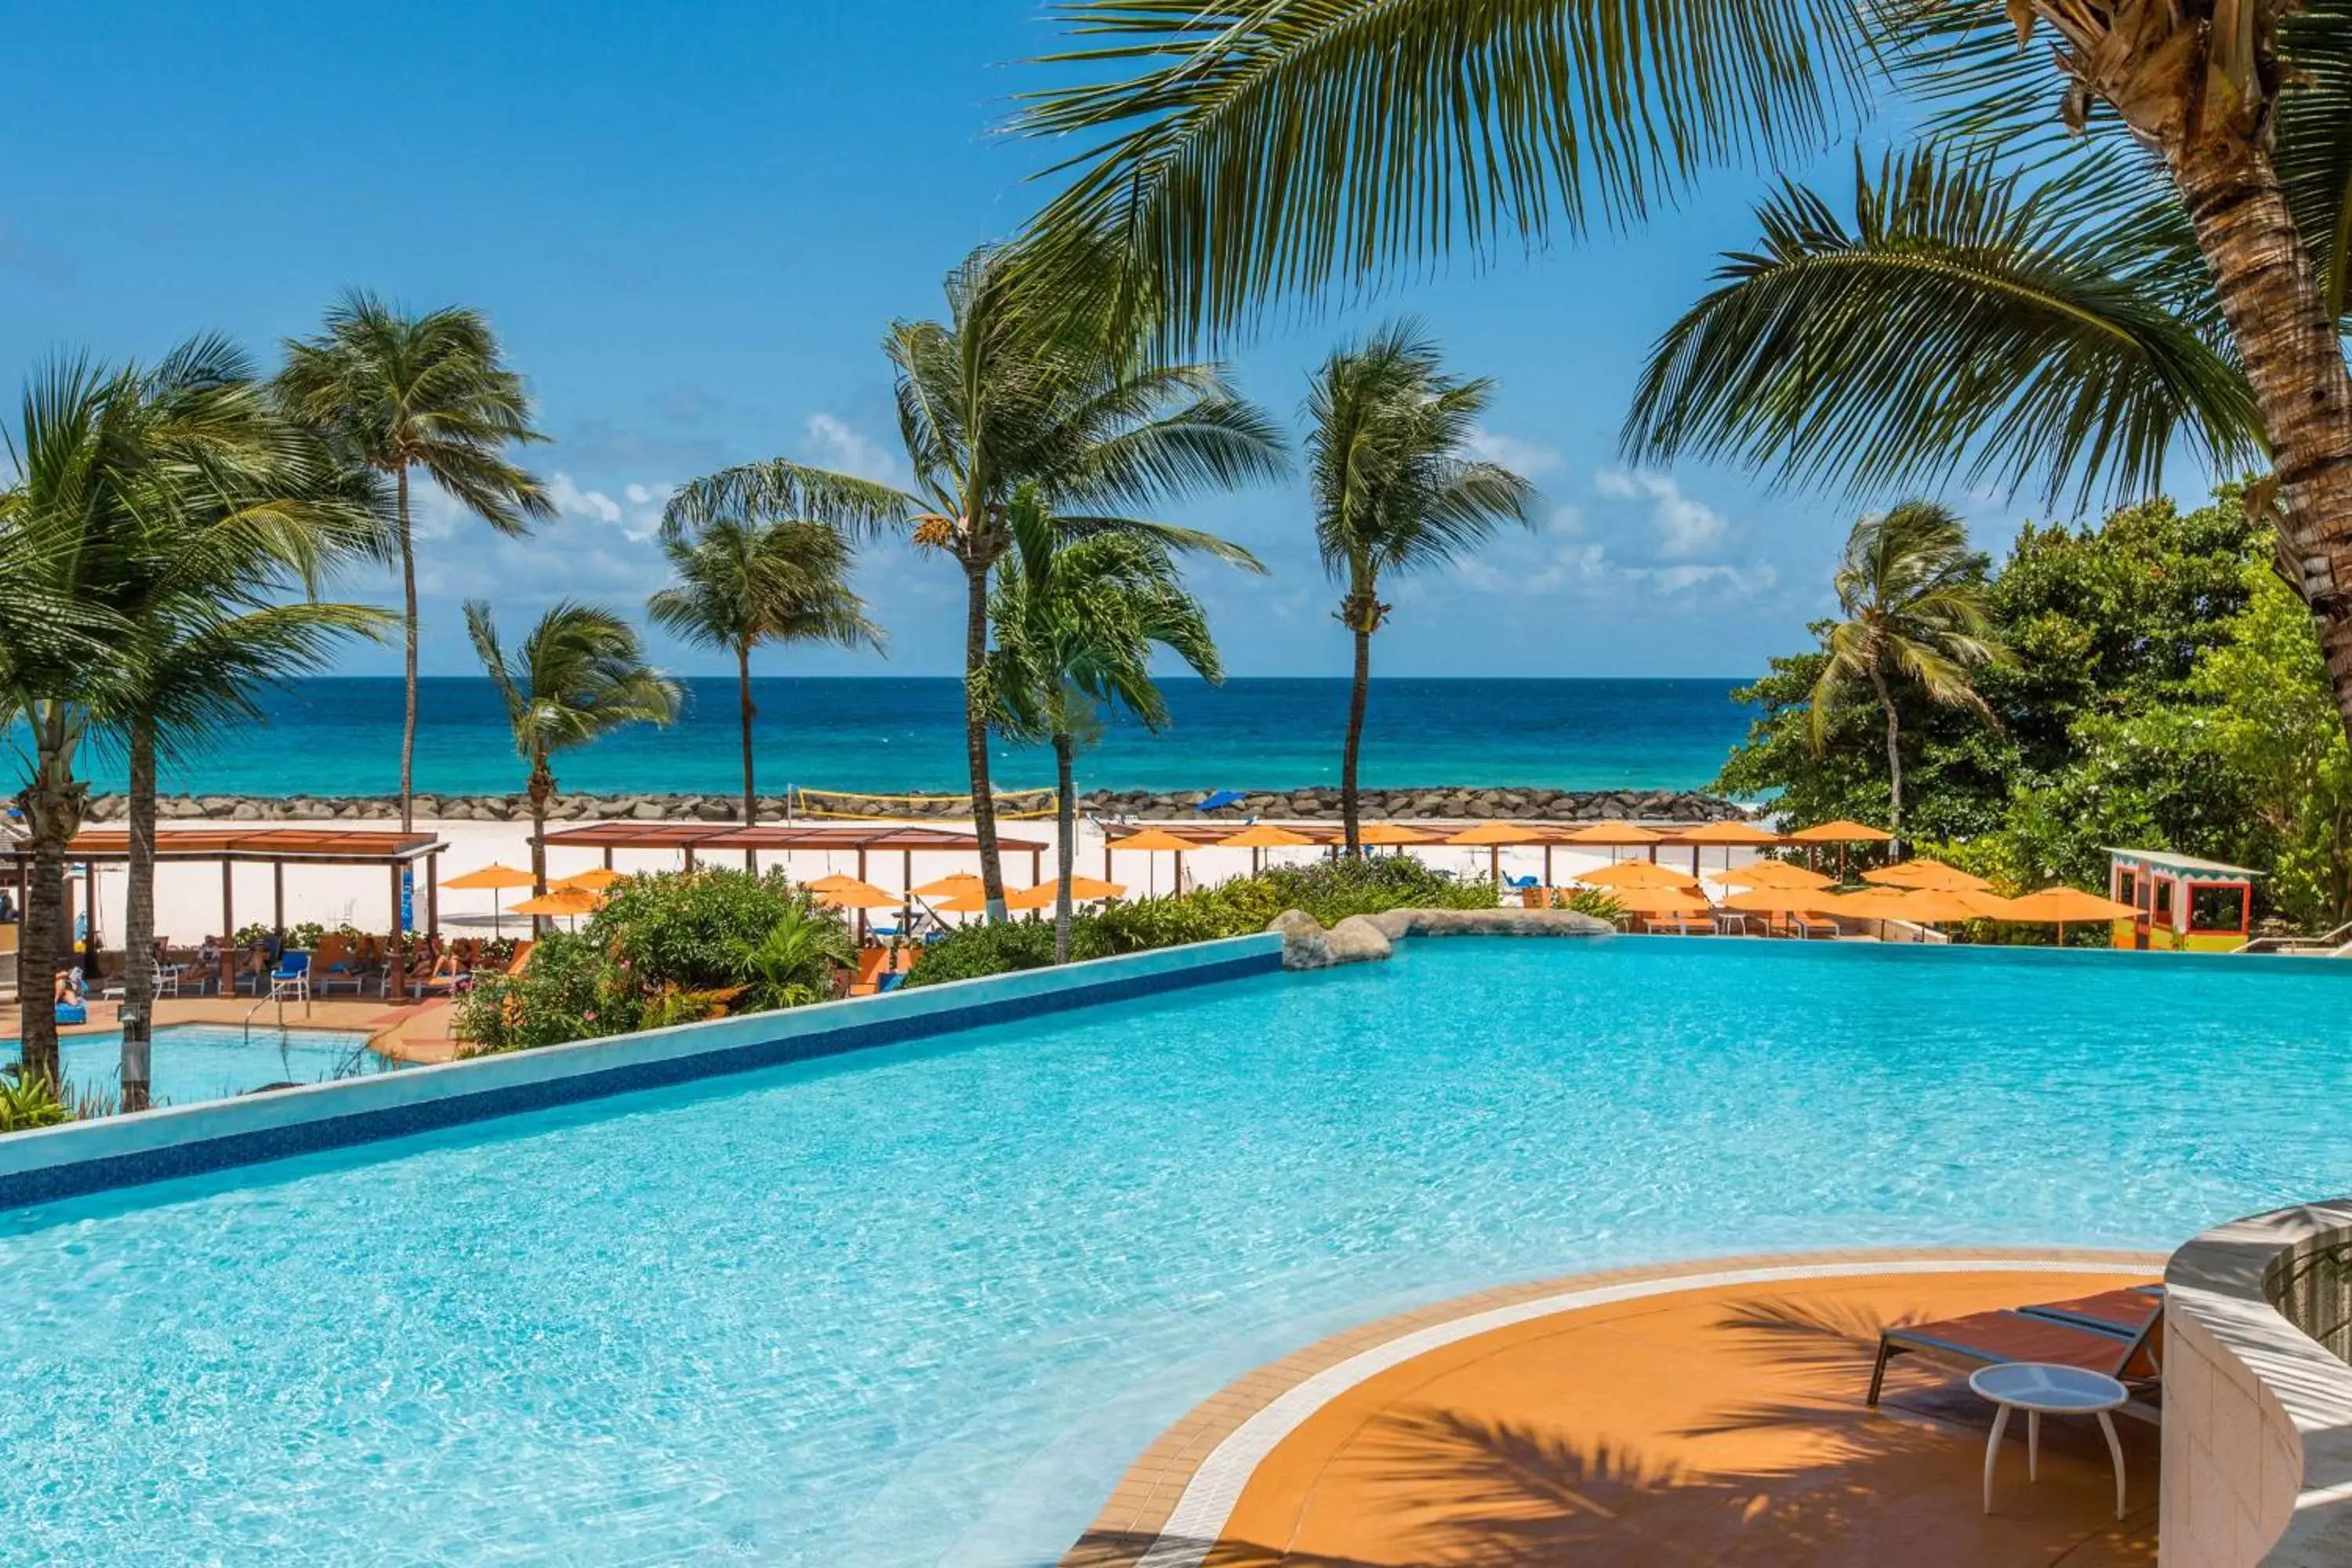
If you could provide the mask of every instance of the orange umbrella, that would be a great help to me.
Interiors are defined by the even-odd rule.
[[[1635,888],[1621,890],[1612,889],[1611,896],[1622,910],[1630,913],[1664,916],[1708,914],[1712,909],[1705,898],[1693,891],[1664,889]]]
[[[1984,918],[1986,907],[1965,890],[1917,888],[1906,889],[1873,888],[1856,893],[1822,896],[1820,907],[1832,913],[1863,920],[1896,920],[1925,924]]]
[[[813,891],[821,892],[835,888],[857,885],[858,879],[845,874],[834,873],[810,880],[802,885]]]
[[[551,886],[557,889],[579,889],[600,893],[606,890],[616,882],[626,879],[626,874],[606,868],[597,868],[562,879]]]
[[[1578,827],[1559,833],[1556,841],[1564,844],[1577,844],[1596,847],[1641,847],[1661,843],[1666,836],[1637,824],[1622,820],[1612,820]]]
[[[1777,846],[1781,840],[1779,835],[1744,820],[1725,820],[1709,823],[1685,830],[1677,830],[1673,836],[1675,843],[1751,847]]]
[[[940,912],[975,913],[985,911],[987,906],[984,891],[976,886],[972,890],[936,901],[933,906]],[[1006,900],[1008,909],[1017,895],[1034,891],[1034,889],[1007,889]]]
[[[2056,886],[2008,901],[2008,911],[2001,918],[2030,923],[2054,923],[2057,940],[2063,946],[2066,925],[2136,918],[2139,911],[2130,905],[2070,887]]]
[[[1252,869],[1254,875],[1260,868],[1261,850],[1272,847],[1312,846],[1316,839],[1273,824],[1258,824],[1216,841],[1222,846],[1249,847],[1252,851]]]
[[[1575,879],[1588,885],[1610,889],[1687,889],[1693,898],[1702,897],[1691,878],[1676,870],[1645,861],[1633,860],[1593,868],[1578,874]]]
[[[1489,820],[1452,834],[1444,839],[1446,844],[1476,847],[1487,847],[1490,850],[1490,879],[1500,886],[1499,847],[1506,844],[1523,845],[1537,841],[1538,835],[1528,826]]]
[[[1380,846],[1399,846],[1433,843],[1438,841],[1439,835],[1391,822],[1372,822],[1361,825],[1359,837],[1363,844]]]
[[[493,891],[494,936],[502,938],[502,912],[498,897],[499,891],[535,886],[536,879],[532,873],[495,862],[479,869],[453,878],[443,884],[446,888],[463,890],[485,889]]]
[[[1057,904],[1057,888],[1055,882],[1049,881],[1018,892],[1008,892],[1006,900],[1008,910],[1053,909]],[[1121,896],[1126,890],[1124,885],[1075,875],[1071,880],[1071,896],[1074,903],[1092,902]]]
[[[1175,855],[1173,865],[1173,886],[1181,890],[1182,879],[1182,856],[1185,851],[1202,847],[1195,841],[1159,827],[1148,827],[1140,831],[1108,841],[1107,850],[1170,851]],[[1154,869],[1153,863],[1147,858],[1147,878],[1151,879]],[[1148,890],[1156,893],[1156,880],[1148,880]],[[1107,858],[1105,869],[1109,870],[1109,863]]]
[[[1818,889],[1835,886],[1833,879],[1785,861],[1759,860],[1750,864],[1709,874],[1713,880],[1753,889]]]
[[[971,872],[957,872],[909,889],[909,897],[929,900],[941,899],[958,899],[980,892],[985,887],[982,877]]]
[[[1721,901],[1722,908],[1746,912],[1771,914],[1820,912],[1832,908],[1835,898],[1811,887],[1788,886],[1784,887],[1759,887],[1729,893]]]
[[[1849,819],[1839,819],[1831,822],[1795,830],[1785,836],[1791,841],[1807,844],[1836,843],[1841,844],[1892,842],[1892,834]]]
[[[604,903],[601,896],[583,889],[564,889],[517,903],[515,912],[534,917],[573,917],[596,911]]]
[[[1894,887],[1931,889],[1941,891],[1986,891],[1991,885],[1985,879],[1934,859],[1922,858],[1905,861],[1863,874],[1865,881]]]
[[[906,900],[902,895],[886,890],[875,885],[852,879],[845,883],[824,889],[818,893],[816,901],[829,908],[850,910],[869,910],[898,907]]]

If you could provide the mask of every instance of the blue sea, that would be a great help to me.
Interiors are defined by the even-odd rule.
[[[1732,700],[1733,679],[1392,679],[1373,681],[1364,754],[1367,786],[1536,785],[1561,788],[1697,788],[1711,781],[1752,715]],[[1133,725],[1114,726],[1079,762],[1080,786],[1179,791],[1337,784],[1349,690],[1344,679],[1239,679],[1213,687],[1192,679],[1165,683],[1173,723],[1157,736]],[[772,794],[793,785],[878,793],[965,789],[960,682],[951,678],[755,679],[760,789]],[[266,697],[267,724],[225,731],[192,754],[165,763],[160,780],[167,794],[385,795],[396,789],[402,688],[395,679],[343,678],[300,681]],[[670,730],[630,729],[555,759],[556,775],[565,791],[694,793],[740,791],[737,692],[731,678],[690,679],[682,717]],[[441,678],[422,681],[416,786],[425,794],[519,791],[524,773],[492,687],[478,678]],[[1050,784],[1050,752],[999,742],[999,787]],[[87,765],[101,790],[121,786],[121,759],[94,749]]]

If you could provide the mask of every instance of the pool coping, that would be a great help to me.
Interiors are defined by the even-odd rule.
[[[0,1211],[629,1093],[956,1033],[970,1028],[1280,971],[1280,938],[1253,935],[664,1028],[441,1063],[215,1101],[0,1135]]]
[[[1208,1397],[1158,1436],[1129,1468],[1086,1532],[1059,1560],[1059,1568],[1203,1568],[1252,1475],[1280,1443],[1326,1405],[1355,1386],[1435,1349],[1521,1322],[1595,1306],[1718,1287],[1823,1279],[1998,1271],[2060,1273],[2110,1268],[2160,1274],[2167,1258],[2162,1252],[2067,1247],[1830,1250],[1738,1256],[1593,1271],[1500,1287],[1384,1318],[1317,1342],[1252,1371]]]

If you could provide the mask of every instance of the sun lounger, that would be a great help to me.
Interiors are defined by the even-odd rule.
[[[1790,925],[1799,940],[1818,938],[1835,939],[1839,934],[1839,928],[1834,920],[1809,916],[1803,913],[1791,911],[1788,917]]]
[[[419,984],[420,994],[425,995],[446,994],[453,996],[470,984],[471,975],[454,953],[445,953],[436,960],[433,968]]]
[[[1887,1365],[1897,1354],[1915,1353],[1966,1370],[1985,1365],[2031,1362],[2072,1366],[2109,1375],[2128,1385],[2149,1385],[2160,1376],[2163,1305],[2160,1287],[2148,1286],[2103,1292],[2093,1296],[2018,1309],[1980,1312],[1948,1320],[1899,1326],[1883,1331],[1865,1404],[1877,1406]],[[2153,1405],[2137,1400],[2124,1412],[2153,1420]]]

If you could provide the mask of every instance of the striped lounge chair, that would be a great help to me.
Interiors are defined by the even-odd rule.
[[[1890,1328],[1882,1331],[1866,1404],[1877,1407],[1887,1364],[1898,1354],[1916,1353],[1965,1369],[1991,1364],[2038,1363],[2073,1366],[2110,1375],[2137,1390],[2152,1384],[2160,1376],[2163,1309],[2162,1287],[2148,1284],[2102,1292],[2084,1298]],[[2154,1405],[2137,1397],[2122,1413],[2154,1420]]]

